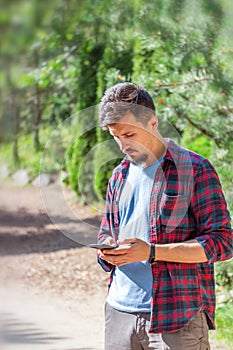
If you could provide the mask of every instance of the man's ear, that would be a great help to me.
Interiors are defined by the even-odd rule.
[[[152,130],[155,131],[157,130],[158,126],[158,121],[157,117],[153,115],[149,121],[149,124]]]

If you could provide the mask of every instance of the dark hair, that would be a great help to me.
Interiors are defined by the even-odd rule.
[[[146,123],[155,113],[155,106],[153,100],[145,88],[139,87],[132,83],[126,82],[124,83],[120,83],[113,86],[106,90],[101,100],[99,107],[99,117],[100,127],[104,130],[106,130],[108,125],[116,123],[128,112],[130,112],[138,119],[143,123]]]

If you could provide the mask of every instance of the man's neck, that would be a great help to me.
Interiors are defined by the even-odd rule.
[[[160,138],[156,138],[156,144],[155,142],[154,152],[150,154],[149,154],[148,158],[143,165],[145,167],[147,167],[159,160],[164,156],[165,156],[167,149],[167,141],[163,138],[160,135]]]

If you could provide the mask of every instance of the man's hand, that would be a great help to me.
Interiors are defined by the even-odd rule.
[[[136,238],[129,238],[131,239],[126,239],[117,243],[120,245],[117,248],[109,250],[98,251],[99,255],[100,258],[115,266],[120,266],[131,263],[140,261],[147,260],[149,259],[150,251],[150,244],[140,239]]]

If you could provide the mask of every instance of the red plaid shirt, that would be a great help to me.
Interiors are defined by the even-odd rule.
[[[173,141],[169,140],[166,155],[155,176],[150,202],[150,242],[161,244],[180,242],[195,239],[202,245],[208,259],[208,263],[179,263],[160,261],[156,261],[152,264],[153,280],[153,293],[150,332],[157,333],[174,332],[184,327],[201,309],[207,314],[210,328],[215,328],[214,322],[215,304],[214,262],[230,259],[233,255],[232,244],[232,231],[230,221],[230,217],[218,177],[215,170],[208,160],[193,152],[177,146]],[[129,161],[125,158],[114,171],[108,185],[106,200],[106,209],[99,232],[99,241],[103,241],[107,236],[112,235],[117,241],[119,228],[119,217],[118,204],[121,191],[128,173]],[[110,284],[114,267],[99,258],[99,262],[105,271],[111,271]]]

